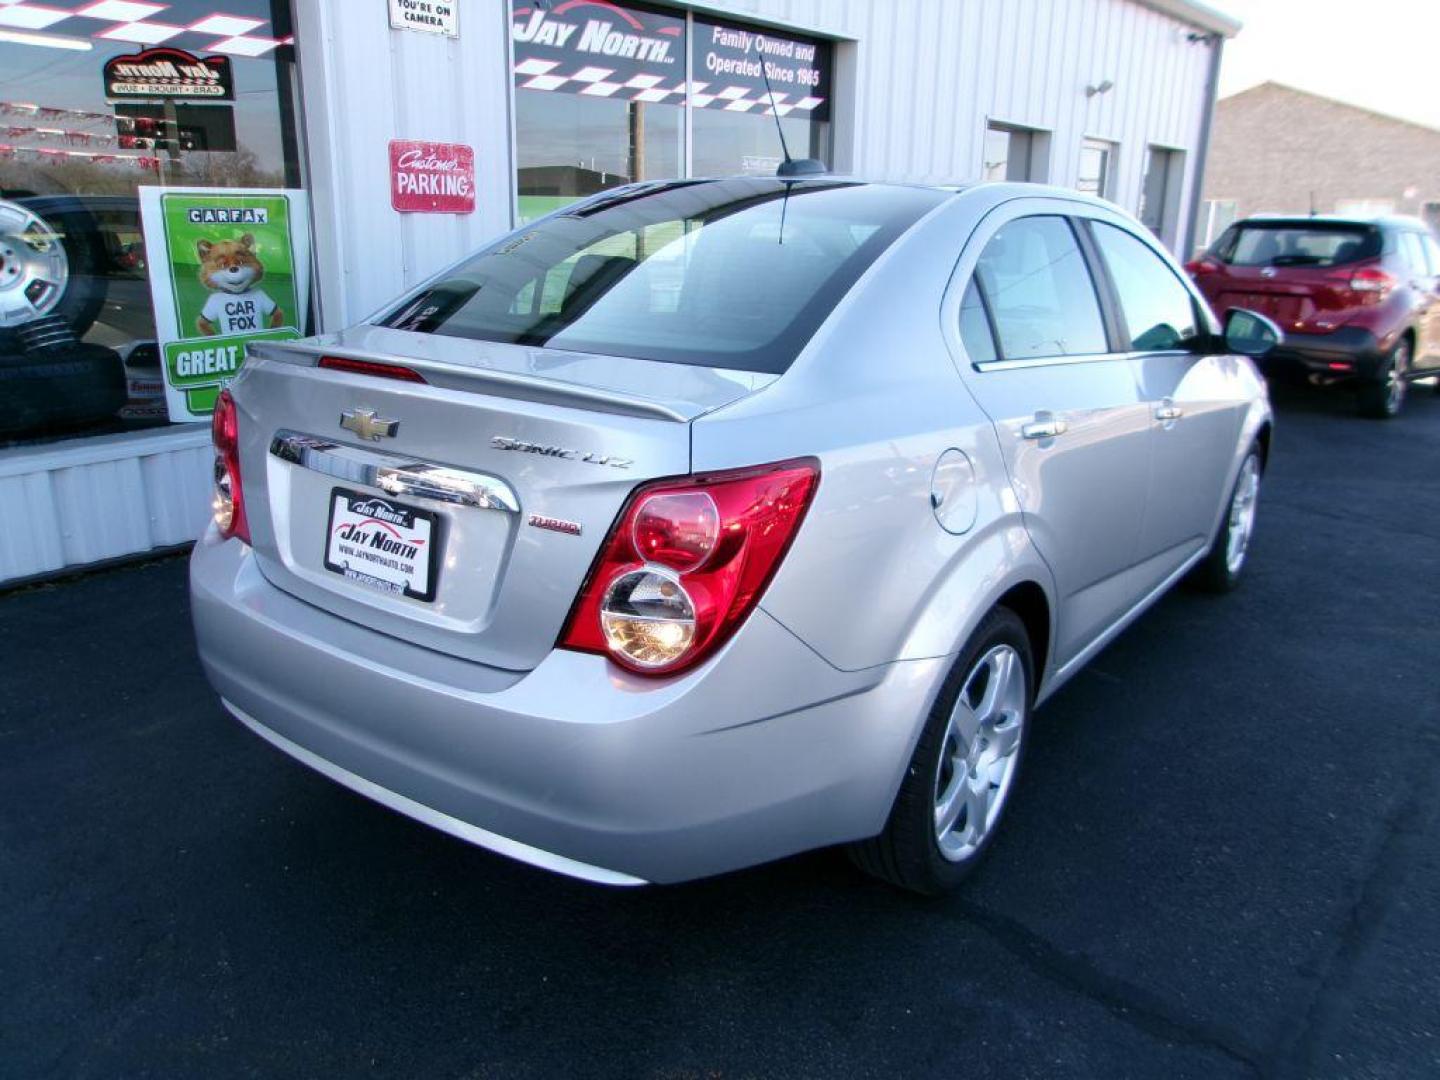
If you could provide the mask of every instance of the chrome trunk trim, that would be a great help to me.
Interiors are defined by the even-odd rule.
[[[397,497],[419,498],[467,507],[518,513],[520,508],[515,491],[502,479],[492,475],[414,460],[407,457],[342,444],[291,430],[280,430],[271,441],[270,454],[283,461],[351,483],[377,488]]]

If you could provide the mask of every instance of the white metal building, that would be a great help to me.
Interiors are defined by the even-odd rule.
[[[332,330],[366,315],[439,268],[554,205],[626,180],[772,169],[781,157],[770,93],[794,155],[820,157],[835,171],[892,181],[959,184],[990,178],[1038,180],[1098,192],[1137,214],[1177,251],[1188,249],[1221,48],[1239,23],[1192,0],[740,0],[694,4],[595,0],[160,0],[148,3],[7,0],[0,8],[0,70],[37,72],[22,102],[0,100],[0,114],[58,116],[54,127],[18,124],[40,142],[0,144],[0,198],[117,190],[112,171],[129,163],[126,154],[78,149],[63,175],[44,133],[70,126],[66,146],[115,146],[109,123],[140,149],[136,169],[199,184],[281,185],[308,189],[313,233],[312,330]],[[67,431],[0,442],[0,584],[187,541],[203,527],[208,503],[208,432],[196,424],[165,424],[163,416],[105,432]],[[139,45],[228,57],[238,89],[228,135],[170,105],[152,116],[115,104],[98,78],[99,61]],[[412,140],[474,151],[473,211],[403,212],[394,207],[391,140]],[[106,304],[76,336],[133,356],[147,345],[144,325],[124,327],[114,281]],[[775,85],[765,92],[750,61],[764,49]],[[109,246],[132,252],[123,226],[106,226]],[[429,30],[391,27],[408,12],[424,14]]]

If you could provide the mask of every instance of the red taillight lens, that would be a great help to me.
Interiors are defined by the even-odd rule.
[[[1355,306],[1374,306],[1382,302],[1398,283],[1398,278],[1375,265],[1357,267],[1346,267],[1337,269],[1327,275],[1327,279],[1335,283],[1335,290],[1341,302]]]
[[[606,540],[563,629],[558,647],[603,654],[632,671],[666,676],[693,666],[725,642],[751,612],[797,532],[819,483],[819,462],[808,459],[748,469],[652,483],[636,489]]]
[[[323,356],[318,363],[319,367],[375,377],[387,378],[416,383],[426,383],[425,379],[419,372],[404,366],[345,357]]]
[[[214,496],[212,502],[212,510],[215,522],[223,538],[237,537],[249,545],[251,541],[246,514],[238,453],[238,414],[229,389],[220,391],[212,418],[212,441],[216,454],[214,469]]]
[[[1219,264],[1207,258],[1202,258],[1186,263],[1185,269],[1193,278],[1219,272],[1222,268]]]
[[[678,571],[689,571],[701,565],[718,543],[720,523],[718,509],[712,497],[706,490],[650,494],[637,507],[633,529],[634,549],[643,561],[660,564]]]
[[[1363,268],[1355,271],[1350,277],[1348,285],[1353,292],[1374,293],[1383,296],[1393,289],[1397,283],[1395,276],[1383,270],[1376,268]]]

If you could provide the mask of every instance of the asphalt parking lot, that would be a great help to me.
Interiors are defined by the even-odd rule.
[[[259,1076],[550,1077],[1422,1077],[1440,1072],[1440,395],[1421,385],[1396,423],[1355,420],[1343,395],[1285,389],[1248,582],[1230,598],[1175,592],[1103,654],[1040,714],[1021,792],[990,861],[958,896],[927,902],[886,889],[828,851],[685,887],[612,892],[534,871],[410,823],[294,765],[225,716],[203,680],[189,639],[184,560],[171,559],[0,596],[0,1073],[8,1077]]]

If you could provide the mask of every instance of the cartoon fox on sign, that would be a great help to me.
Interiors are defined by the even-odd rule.
[[[196,321],[198,333],[208,336],[238,334],[282,327],[284,323],[284,312],[266,292],[256,287],[264,275],[264,267],[256,253],[254,237],[247,232],[237,241],[198,241],[196,249],[200,260],[199,279],[206,288],[212,291]]]

